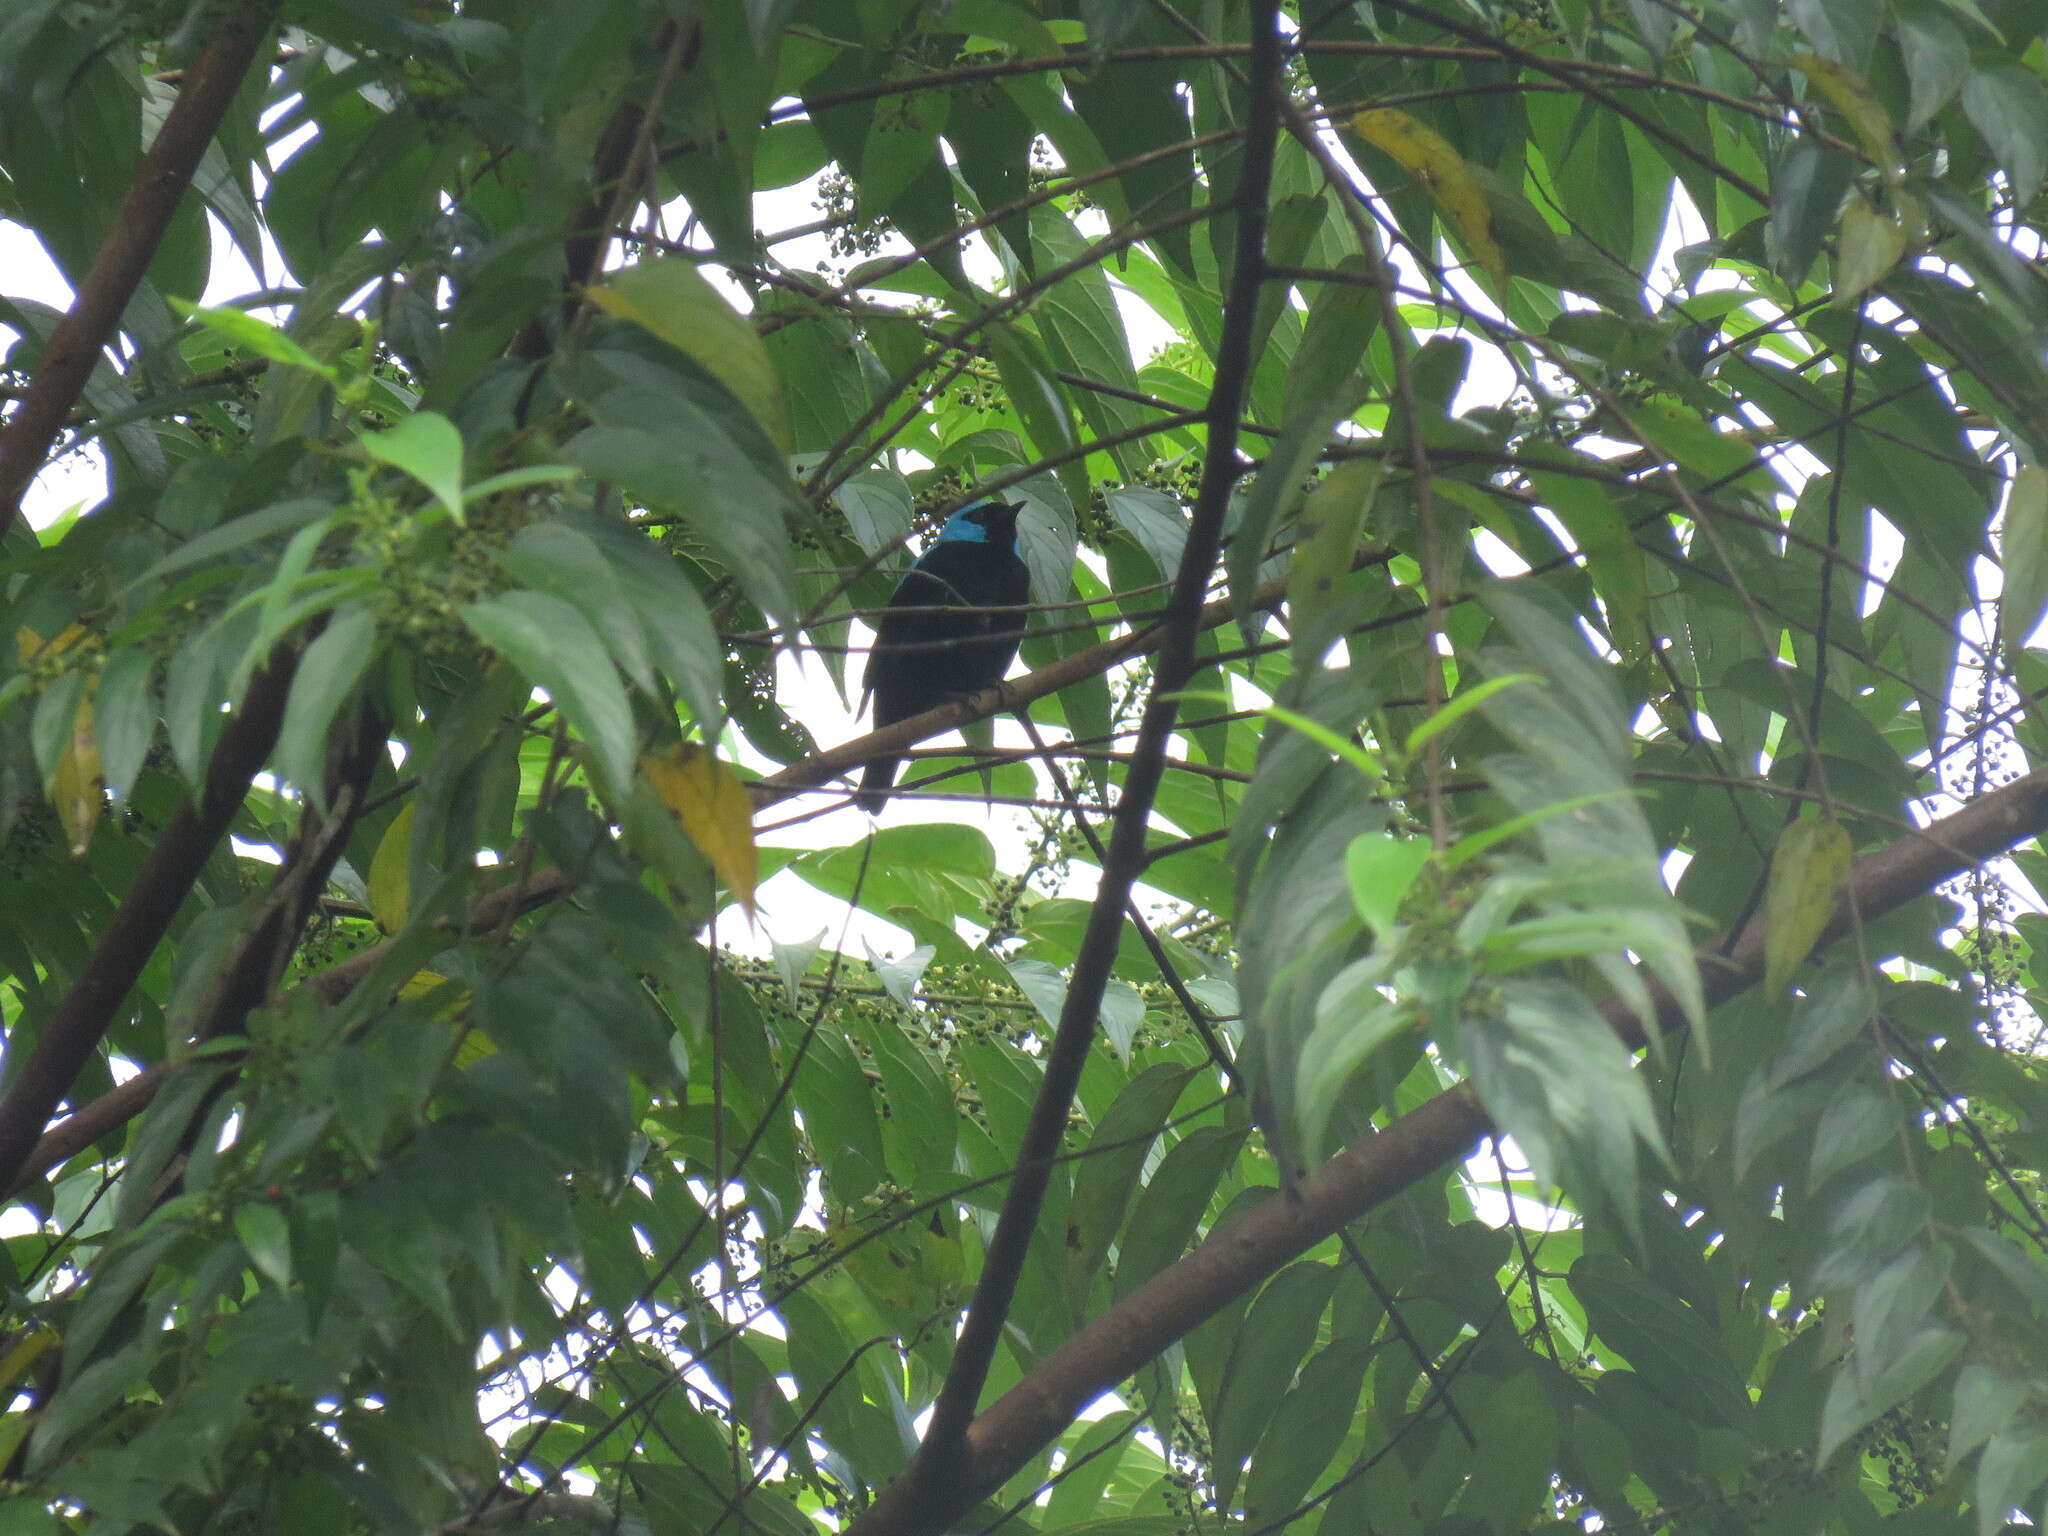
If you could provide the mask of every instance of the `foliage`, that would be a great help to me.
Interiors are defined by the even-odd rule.
[[[19,0],[0,22],[0,207],[120,329],[110,353],[10,292],[0,486],[44,463],[36,410],[107,461],[106,498],[0,544],[3,1023],[1,1517],[19,1531],[997,1530],[1989,1532],[2048,1512],[2040,980],[2042,662],[2028,644],[2048,608],[2047,59],[2031,0],[1359,0],[1359,4],[665,0]],[[1018,711],[1032,734],[913,755],[903,788],[951,818],[863,829],[837,789],[867,746],[819,747],[785,658],[804,653],[855,703],[858,650],[916,540],[977,491],[1024,500],[1031,674],[916,731]],[[896,925],[894,952],[802,932],[828,901]],[[227,241],[265,277],[256,293],[208,292]],[[142,150],[211,109],[167,183]],[[806,270],[789,208],[814,201],[830,259]],[[183,189],[159,232],[129,187]]]

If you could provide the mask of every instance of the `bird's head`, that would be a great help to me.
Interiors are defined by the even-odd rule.
[[[943,526],[937,542],[991,543],[999,547],[1014,547],[1017,517],[1025,505],[989,499],[974,503],[954,513]]]

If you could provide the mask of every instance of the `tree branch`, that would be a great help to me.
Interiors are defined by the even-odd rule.
[[[39,1032],[32,1052],[14,1073],[0,1107],[0,1189],[14,1189],[37,1149],[52,1114],[66,1096],[237,813],[276,740],[298,657],[295,648],[274,656],[252,680],[240,711],[225,726],[210,761],[200,798],[182,803],[104,928],[89,960]]]
[[[959,1454],[1004,1327],[1093,1035],[1132,889],[1144,870],[1146,830],[1178,709],[1178,692],[1194,674],[1204,593],[1218,557],[1230,492],[1238,476],[1237,427],[1253,364],[1253,332],[1262,289],[1266,210],[1282,104],[1277,0],[1259,0],[1251,12],[1252,51],[1244,162],[1235,200],[1238,220],[1230,285],[1210,399],[1204,471],[1162,632],[1146,709],[1115,816],[1101,879],[1046,1060],[1045,1072],[958,1344],[918,1455],[899,1485],[918,1503],[952,1501],[966,1487]]]
[[[848,1530],[846,1536],[936,1536],[1001,1485],[1071,1424],[1080,1410],[1297,1256],[1454,1160],[1494,1129],[1471,1086],[1459,1085],[1342,1150],[1296,1188],[1295,1197],[1275,1196],[1207,1240],[1075,1333],[969,1426],[958,1448],[951,1481],[944,1488],[918,1487],[907,1476],[892,1484]],[[2048,828],[2048,769],[2029,774],[1937,823],[1857,860],[1821,944],[1928,892],[1941,881]],[[1729,1001],[1761,978],[1766,926],[1760,918],[1750,921],[1724,958],[1711,946],[1699,951],[1709,1006]],[[1640,1046],[1645,1038],[1631,1012],[1613,1005],[1606,1014],[1624,1038]],[[1653,985],[1662,1029],[1683,1030],[1685,1019],[1667,995]]]
[[[37,474],[149,266],[200,161],[225,116],[268,31],[269,5],[245,2],[226,11],[217,32],[190,67],[159,132],[143,156],[126,195],[71,306],[48,337],[29,387],[0,436],[0,540],[10,531],[24,495]]]

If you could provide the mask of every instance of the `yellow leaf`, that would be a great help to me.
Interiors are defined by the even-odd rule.
[[[1764,905],[1765,935],[1765,990],[1768,998],[1780,997],[1833,915],[1853,857],[1849,833],[1834,819],[1814,817],[1797,820],[1784,830],[1772,855]]]
[[[17,629],[17,646],[19,659],[25,663],[33,660],[46,651],[52,656],[61,655],[88,633],[83,625],[72,623],[53,640],[46,641],[35,631],[25,627]]]
[[[753,802],[744,784],[709,751],[692,743],[645,755],[641,761],[642,772],[661,800],[677,815],[686,833],[710,862],[715,871],[752,918],[758,875],[758,857],[752,828]]]
[[[1793,62],[1843,117],[1847,119],[1870,161],[1891,177],[1900,169],[1892,126],[1880,98],[1860,75],[1837,62],[1808,52],[1794,53]]]
[[[1358,133],[1413,174],[1498,285],[1505,287],[1509,277],[1504,254],[1492,236],[1491,213],[1484,192],[1455,148],[1435,130],[1407,113],[1391,108],[1373,108],[1355,115],[1352,126]]]
[[[396,992],[400,999],[408,1001],[432,995],[444,987],[448,989],[446,996],[440,999],[436,1011],[441,1017],[452,1017],[458,1005],[466,999],[468,988],[437,972],[423,969],[414,973],[399,985]]]
[[[93,726],[91,699],[96,680],[89,678],[72,723],[70,736],[46,788],[66,835],[73,857],[84,857],[104,807],[99,749]],[[47,643],[35,630],[24,627],[17,630],[17,655],[26,664],[43,655],[60,656],[89,633],[83,625],[73,623]]]
[[[90,690],[79,701],[68,744],[59,760],[48,790],[68,838],[70,851],[74,857],[84,857],[104,806],[100,756],[92,721]]]
[[[433,1003],[430,1018],[453,1025],[464,1022],[473,998],[471,987],[431,970],[421,970],[408,977],[397,989],[398,998],[408,1001],[431,997]],[[472,1023],[460,1037],[451,1064],[459,1070],[497,1052],[495,1042]]]
[[[367,891],[372,914],[381,929],[390,934],[405,927],[409,914],[410,841],[414,807],[409,801],[391,822],[373,854],[367,880]]]
[[[752,322],[731,307],[689,260],[659,257],[609,275],[603,286],[587,290],[588,301],[608,313],[639,325],[711,373],[745,406],[785,453],[791,451],[791,435],[778,377]]]

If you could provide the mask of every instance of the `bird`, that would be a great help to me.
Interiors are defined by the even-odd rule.
[[[1017,549],[1016,522],[1024,504],[982,498],[954,513],[894,590],[881,617],[864,676],[864,691],[872,696],[876,729],[999,684],[1017,654],[1024,628],[1023,606],[1029,598],[1029,572]],[[867,763],[857,802],[870,815],[880,812],[902,759],[893,756]]]

